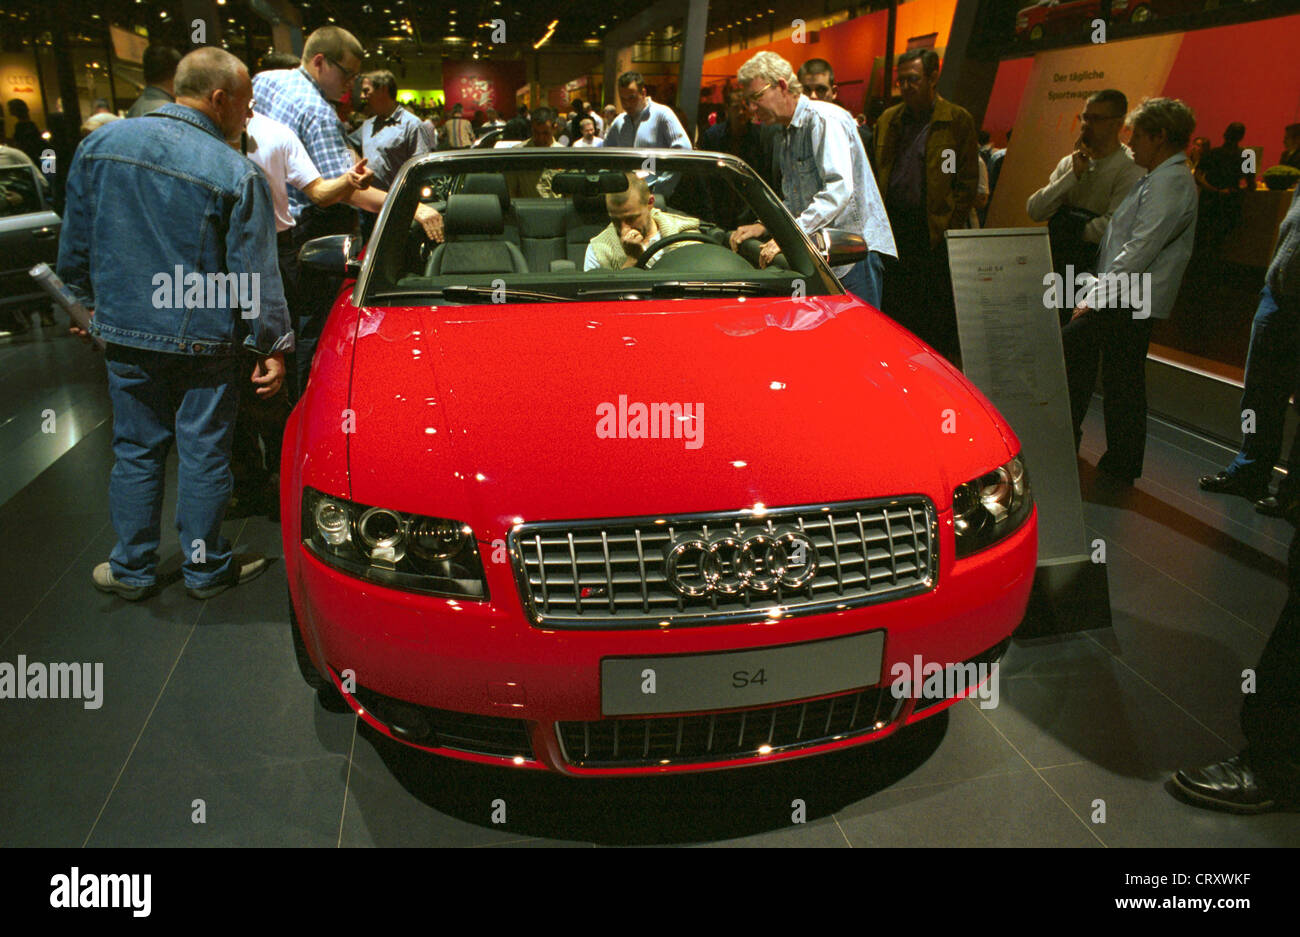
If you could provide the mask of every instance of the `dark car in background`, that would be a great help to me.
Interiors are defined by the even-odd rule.
[[[0,332],[25,331],[27,327],[26,314],[39,309],[48,317],[49,298],[28,275],[28,271],[39,262],[56,264],[61,220],[51,204],[50,193],[40,173],[33,165],[0,165]]]

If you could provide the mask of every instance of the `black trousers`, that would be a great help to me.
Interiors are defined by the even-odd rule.
[[[306,386],[315,349],[334,301],[342,286],[343,278],[299,269],[297,273],[297,309],[294,315],[296,346],[295,356],[296,362],[295,400],[302,394]],[[356,234],[358,218],[356,209],[346,204],[337,204],[326,209],[310,206],[303,211],[293,229],[293,246],[295,251],[308,241],[318,237],[340,234]]]
[[[1300,529],[1291,541],[1288,566],[1289,596],[1256,667],[1256,692],[1245,695],[1241,715],[1241,727],[1247,741],[1251,762],[1266,789],[1276,797],[1300,803]]]
[[[899,261],[886,263],[884,270],[883,301],[882,311],[951,361],[957,362],[959,347],[952,283],[946,247],[909,249],[899,244]]]
[[[240,386],[238,415],[233,439],[231,464],[237,494],[244,496],[257,492],[279,468],[282,437],[289,413],[298,396],[298,372],[295,352],[286,353],[286,377],[281,391],[268,401],[255,395],[255,386],[248,379],[252,372],[253,358],[249,358]],[[278,239],[279,268],[291,322],[296,332],[301,328],[301,311],[298,287],[299,267],[293,238],[289,232]]]
[[[1107,450],[1098,466],[1110,473],[1127,479],[1141,476],[1146,438],[1147,408],[1145,386],[1145,361],[1153,325],[1151,318],[1134,319],[1129,309],[1096,309],[1067,324],[1062,331],[1062,336],[1073,423],[1077,449],[1082,433],[1081,429],[1100,370],[1102,385]]]

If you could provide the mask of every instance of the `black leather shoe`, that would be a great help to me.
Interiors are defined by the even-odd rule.
[[[1199,768],[1178,770],[1172,778],[1175,787],[1197,806],[1240,814],[1257,814],[1280,810],[1283,806],[1261,788],[1245,752],[1226,761]]]
[[[1200,477],[1198,484],[1201,489],[1210,492],[1237,495],[1252,501],[1258,501],[1268,495],[1268,489],[1266,484],[1244,484],[1240,479],[1225,472],[1221,471],[1213,475],[1205,475]]]
[[[1269,495],[1256,501],[1254,506],[1257,513],[1271,517],[1282,517],[1286,514],[1283,506],[1276,495]]]
[[[1293,524],[1300,524],[1300,497],[1278,494],[1280,495],[1268,495],[1255,502],[1255,510],[1262,515],[1277,518],[1284,518]]]

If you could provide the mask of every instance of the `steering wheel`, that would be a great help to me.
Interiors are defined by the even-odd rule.
[[[701,231],[684,231],[660,239],[643,252],[635,266],[640,269],[646,269],[646,264],[649,258],[665,248],[674,244],[689,241],[703,242],[711,244],[717,243]]]
[[[427,235],[422,225],[412,220],[408,234],[408,239],[414,236],[418,236],[417,247],[421,275],[427,269],[429,260],[436,245]]]

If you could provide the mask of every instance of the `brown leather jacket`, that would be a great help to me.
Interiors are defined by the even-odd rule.
[[[941,244],[944,230],[968,227],[971,210],[977,193],[979,175],[977,134],[972,116],[965,109],[936,95],[926,147],[926,197],[931,247]],[[898,125],[906,105],[900,104],[883,111],[875,128],[876,177],[880,191],[885,196],[894,162],[899,130]],[[949,166],[955,172],[944,172],[945,153],[952,150]]]

